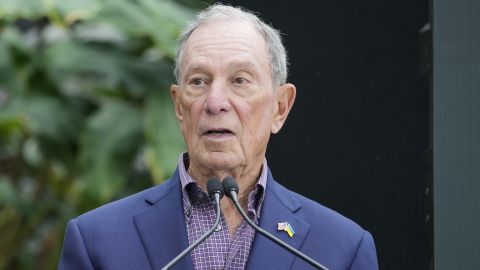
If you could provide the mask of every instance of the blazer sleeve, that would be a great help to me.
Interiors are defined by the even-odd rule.
[[[58,270],[93,270],[94,268],[88,254],[78,225],[75,221],[75,218],[69,221],[67,226],[62,253],[59,264]]]
[[[349,269],[352,270],[378,270],[378,265],[376,251],[374,241],[372,235],[368,231],[364,231],[360,242],[355,255],[352,261],[351,265]]]

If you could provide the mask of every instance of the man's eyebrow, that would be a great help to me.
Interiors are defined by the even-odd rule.
[[[184,74],[181,76],[183,77],[182,80],[187,79],[188,76],[193,73],[205,73],[207,69],[208,68],[204,65],[199,63],[193,63],[195,64],[190,64],[186,66],[184,70]]]
[[[241,61],[234,61],[229,63],[226,68],[229,70],[240,70],[245,71],[250,73],[254,73],[261,72],[261,67],[249,61],[243,61],[239,60]],[[185,66],[184,75],[183,74],[183,79],[187,79],[187,77],[193,73],[208,73],[210,68],[208,65],[200,62],[195,62],[197,63],[191,63]]]
[[[205,65],[201,63],[193,63],[185,66],[185,72],[188,73],[200,71],[205,71],[203,70],[207,69],[206,65]]]

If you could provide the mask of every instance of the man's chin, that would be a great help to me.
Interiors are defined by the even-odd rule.
[[[238,157],[232,154],[233,153],[218,152],[210,152],[206,155],[202,155],[202,162],[207,169],[210,169],[216,171],[232,170],[239,166],[240,166],[241,162],[238,158]]]

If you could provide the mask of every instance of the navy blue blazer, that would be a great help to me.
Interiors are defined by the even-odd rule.
[[[182,201],[181,186],[177,170],[171,179],[162,184],[93,210],[73,219],[68,224],[58,270],[77,270],[101,269],[105,270],[160,269],[184,249],[188,244]],[[375,247],[372,236],[352,221],[321,205],[289,190],[277,183],[268,171],[267,186],[259,225],[276,236],[332,270],[355,269],[373,270],[378,269]],[[252,246],[247,264],[247,269],[315,269],[304,261],[257,233]],[[278,222],[289,222],[296,231],[292,239],[283,231],[277,231]],[[188,254],[173,269],[193,269],[192,258]]]

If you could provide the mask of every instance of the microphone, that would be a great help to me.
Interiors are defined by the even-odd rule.
[[[229,176],[223,180],[223,188],[226,196],[232,199],[235,206],[247,223],[257,231],[269,239],[282,247],[305,261],[317,269],[328,270],[328,268],[322,265],[306,255],[274,236],[255,224],[247,215],[243,209],[240,205],[237,194],[239,190],[238,186],[234,178]]]
[[[223,187],[219,179],[215,178],[210,178],[207,183],[207,190],[210,197],[214,202],[216,207],[216,218],[214,224],[211,229],[210,229],[203,235],[189,246],[172,260],[168,264],[161,269],[166,270],[171,268],[173,266],[192,250],[198,246],[202,242],[208,238],[216,229],[220,222],[220,199],[223,197],[224,193]]]

